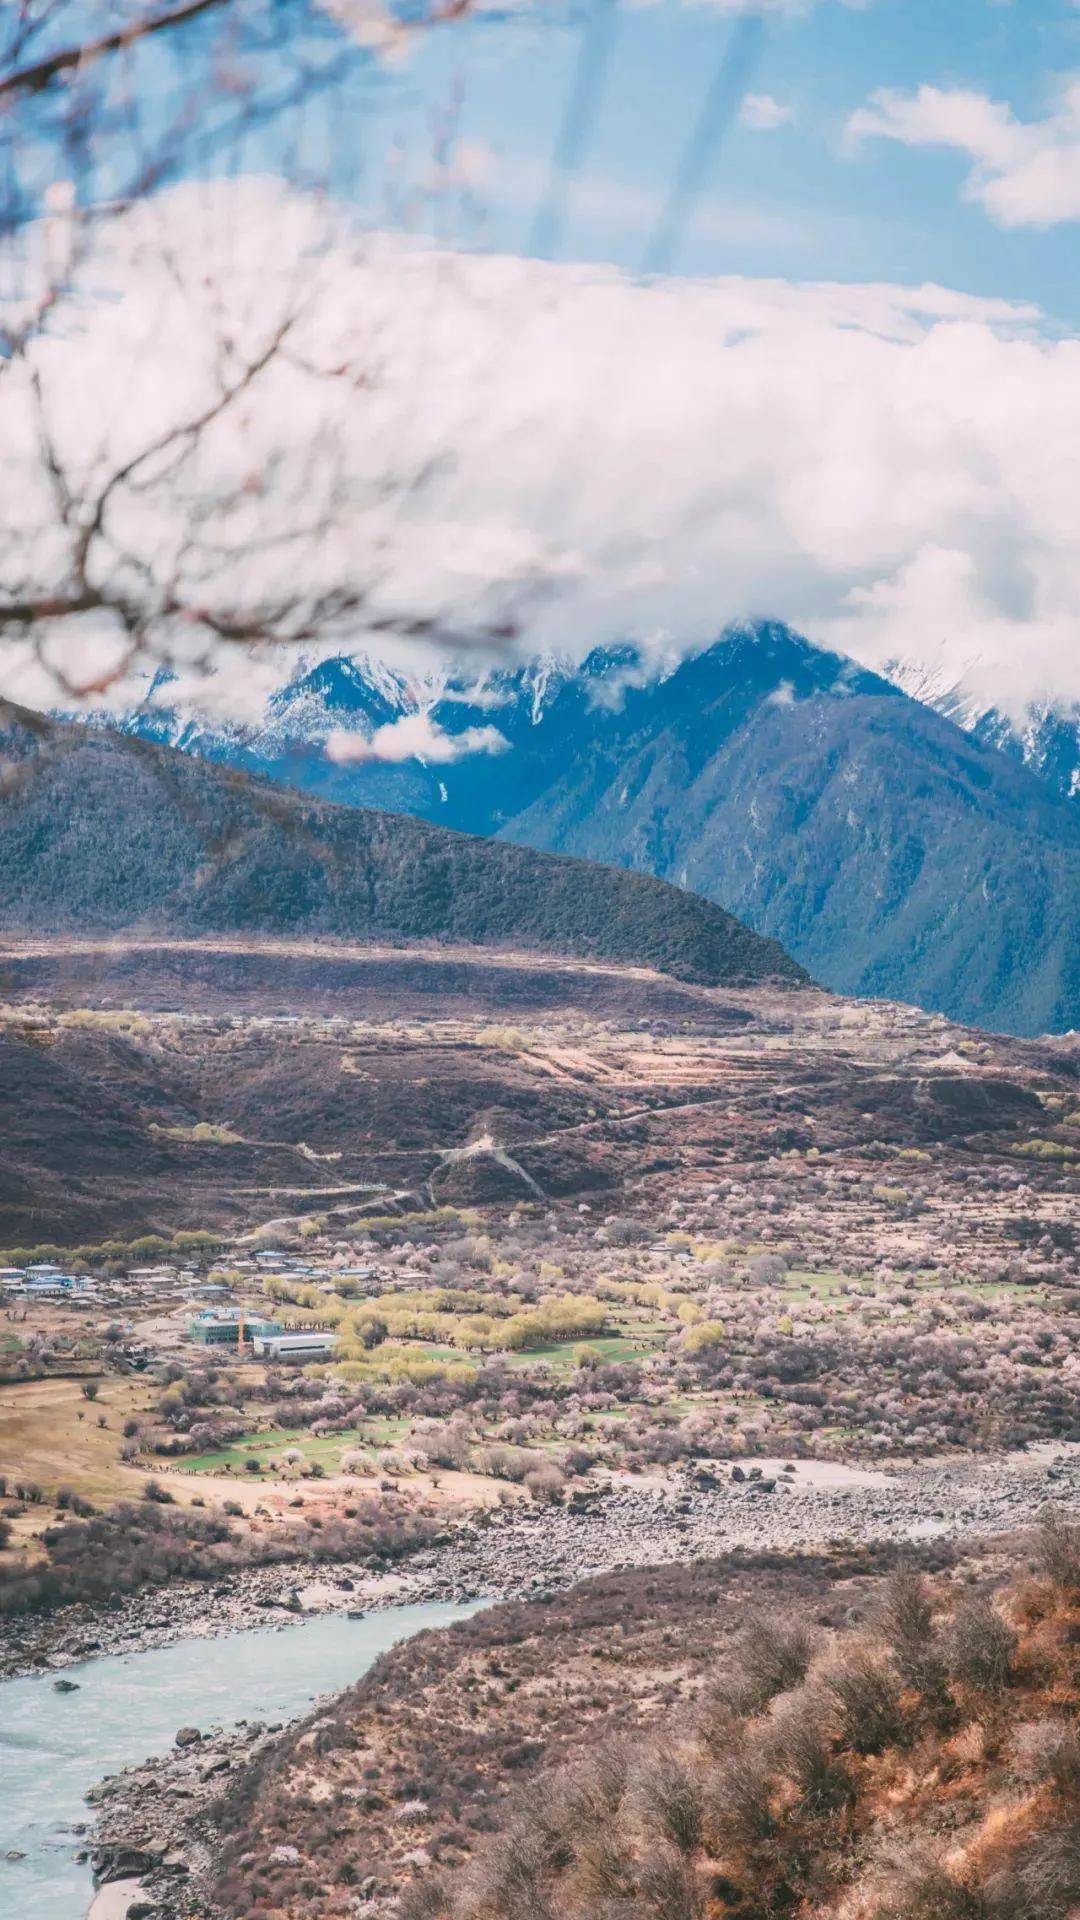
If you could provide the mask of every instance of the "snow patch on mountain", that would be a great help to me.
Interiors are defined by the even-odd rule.
[[[890,660],[882,671],[893,684],[923,705],[929,705],[983,743],[1017,759],[1066,798],[1080,799],[1080,703],[1048,700],[1033,701],[1015,715],[993,706],[988,708],[976,692],[978,661],[973,661],[959,673],[921,660]]]

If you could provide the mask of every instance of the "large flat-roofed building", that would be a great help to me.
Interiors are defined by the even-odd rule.
[[[294,1363],[305,1364],[329,1356],[337,1345],[337,1334],[317,1332],[284,1332],[256,1337],[253,1342],[253,1351],[256,1357],[265,1359],[272,1363]]]
[[[208,1309],[199,1313],[189,1322],[189,1337],[197,1344],[208,1346],[228,1346],[239,1348],[240,1344],[281,1334],[283,1329],[280,1323],[256,1314],[245,1314],[241,1309],[213,1310]]]

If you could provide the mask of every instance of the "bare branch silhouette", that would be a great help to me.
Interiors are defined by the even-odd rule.
[[[0,75],[0,104],[16,95],[38,93],[55,84],[70,72],[113,53],[129,48],[139,40],[180,28],[203,15],[232,4],[234,0],[189,0],[184,4],[156,12],[152,10],[111,32],[88,38]]]
[[[376,355],[323,352],[300,327],[310,303],[310,262],[270,254],[278,240],[271,223],[261,237],[275,293],[265,325],[233,310],[220,278],[249,239],[238,203],[234,242],[226,230],[218,261],[193,266],[163,211],[156,231],[131,231],[132,216],[155,208],[163,189],[208,175],[208,195],[250,168],[249,143],[270,130],[277,144],[279,181],[318,202],[332,183],[302,158],[308,119],[335,92],[346,117],[385,84],[377,52],[381,37],[408,41],[467,15],[473,0],[436,0],[356,8],[340,0],[129,0],[43,0],[0,18],[0,401],[10,454],[17,445],[42,512],[36,524],[0,531],[0,634],[24,646],[70,699],[104,691],[134,664],[208,666],[216,646],[319,643],[367,607],[380,560],[336,574],[328,554],[347,545],[349,515],[365,505],[343,469],[344,402],[378,387]],[[73,340],[110,299],[110,248],[127,248],[130,286],[142,272],[183,300],[196,285],[202,353],[194,397],[165,418],[103,420],[99,408],[81,439],[72,433],[70,387],[58,382],[52,342]],[[369,510],[431,483],[430,453],[422,461],[390,460],[386,475],[366,489]],[[255,414],[282,410],[285,379],[293,379],[294,433],[268,450]],[[383,631],[430,632],[435,624],[427,611],[379,612]],[[149,367],[159,346],[150,336],[136,349]],[[78,643],[58,645],[64,633],[86,637],[85,660]]]

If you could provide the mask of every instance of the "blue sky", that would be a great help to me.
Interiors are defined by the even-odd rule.
[[[52,422],[75,466],[132,442],[216,376],[222,328],[256,360],[274,316],[303,319],[306,354],[276,362],[221,428],[204,485],[234,491],[242,525],[253,471],[267,476],[260,509],[289,576],[351,583],[379,633],[396,621],[442,622],[453,636],[513,628],[527,645],[574,651],[628,636],[666,652],[706,643],[731,620],[774,616],[870,665],[954,685],[1020,716],[1030,700],[1080,701],[1080,550],[1074,524],[1080,485],[1080,0],[769,0],[759,34],[741,0],[598,0],[523,1],[507,18],[481,17],[412,36],[406,57],[377,66],[351,36],[398,29],[409,0],[287,0],[337,85],[292,117],[258,125],[237,149],[199,146],[235,94],[205,97],[198,38],[139,50],[142,130],[200,101],[191,145],[152,204],[104,225],[69,306],[36,347]],[[734,47],[755,58],[662,278],[639,277],[659,216]],[[563,120],[598,20],[607,19],[611,46],[557,244],[524,263]],[[58,535],[27,363],[22,461],[7,459],[5,514],[18,552],[39,551],[44,595]],[[126,504],[141,575],[153,579],[163,528],[184,519],[181,493],[155,518],[139,496]],[[291,548],[309,519],[311,475],[328,504],[295,568]],[[197,626],[163,638],[171,662],[207,650]],[[117,156],[107,140],[91,192],[110,187]],[[319,380],[322,364],[365,370],[354,385]],[[46,175],[55,160],[44,140],[22,150]],[[364,651],[370,636],[358,617],[346,639]],[[395,225],[443,245],[403,244]],[[108,632],[101,643],[125,655],[127,634]]]
[[[1006,230],[962,195],[971,162],[959,152],[869,139],[853,154],[844,139],[848,119],[880,88],[909,93],[923,84],[981,92],[1027,121],[1045,118],[1065,77],[1080,66],[1080,10],[1069,0],[870,0],[862,7],[823,0],[801,16],[771,15],[749,88],[790,112],[793,122],[764,133],[738,124],[726,139],[678,256],[678,269],[695,274],[742,273],[849,280],[938,281],[964,291],[1035,301],[1068,326],[1080,321],[1080,288],[1073,225]],[[480,192],[484,215],[478,223],[448,206],[419,215],[460,240],[523,252],[575,71],[582,29],[566,12],[546,19],[456,26],[433,37],[391,76],[376,120],[364,133],[373,206],[380,206],[380,153],[399,139],[418,178],[431,151],[431,117],[452,108],[463,140],[490,148],[495,160]],[[598,110],[559,250],[564,259],[609,261],[633,271],[734,24],[727,10],[663,3],[620,8]]]

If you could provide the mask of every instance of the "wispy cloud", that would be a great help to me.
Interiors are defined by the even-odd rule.
[[[825,238],[843,233],[855,246],[866,236],[865,224],[828,208],[816,212],[789,208],[745,195],[730,187],[699,202],[689,218],[685,237],[688,244],[700,248],[782,248],[793,257],[809,259]],[[595,168],[576,179],[568,219],[571,231],[588,235],[600,232],[632,243],[650,231],[663,207],[665,184],[622,179]],[[501,162],[490,191],[495,204],[528,213],[545,181],[544,162],[531,158],[507,159]]]
[[[328,759],[341,764],[356,764],[365,762],[400,763],[416,758],[427,764],[449,764],[477,754],[497,754],[506,751],[509,743],[494,726],[470,727],[452,735],[433,720],[429,712],[422,711],[379,726],[370,736],[342,728],[335,729],[327,737],[325,748]]]
[[[977,91],[922,86],[913,94],[881,89],[849,119],[847,133],[853,148],[866,139],[885,139],[913,147],[941,147],[965,154],[972,163],[964,188],[965,198],[982,206],[997,224],[1006,228],[1046,228],[1080,219],[1080,76],[1072,76],[1062,85],[1055,109],[1040,120],[1021,121],[1009,106]]]
[[[743,102],[740,117],[742,124],[752,130],[763,132],[772,131],[794,124],[795,115],[791,107],[781,103],[769,94],[748,94]]]

